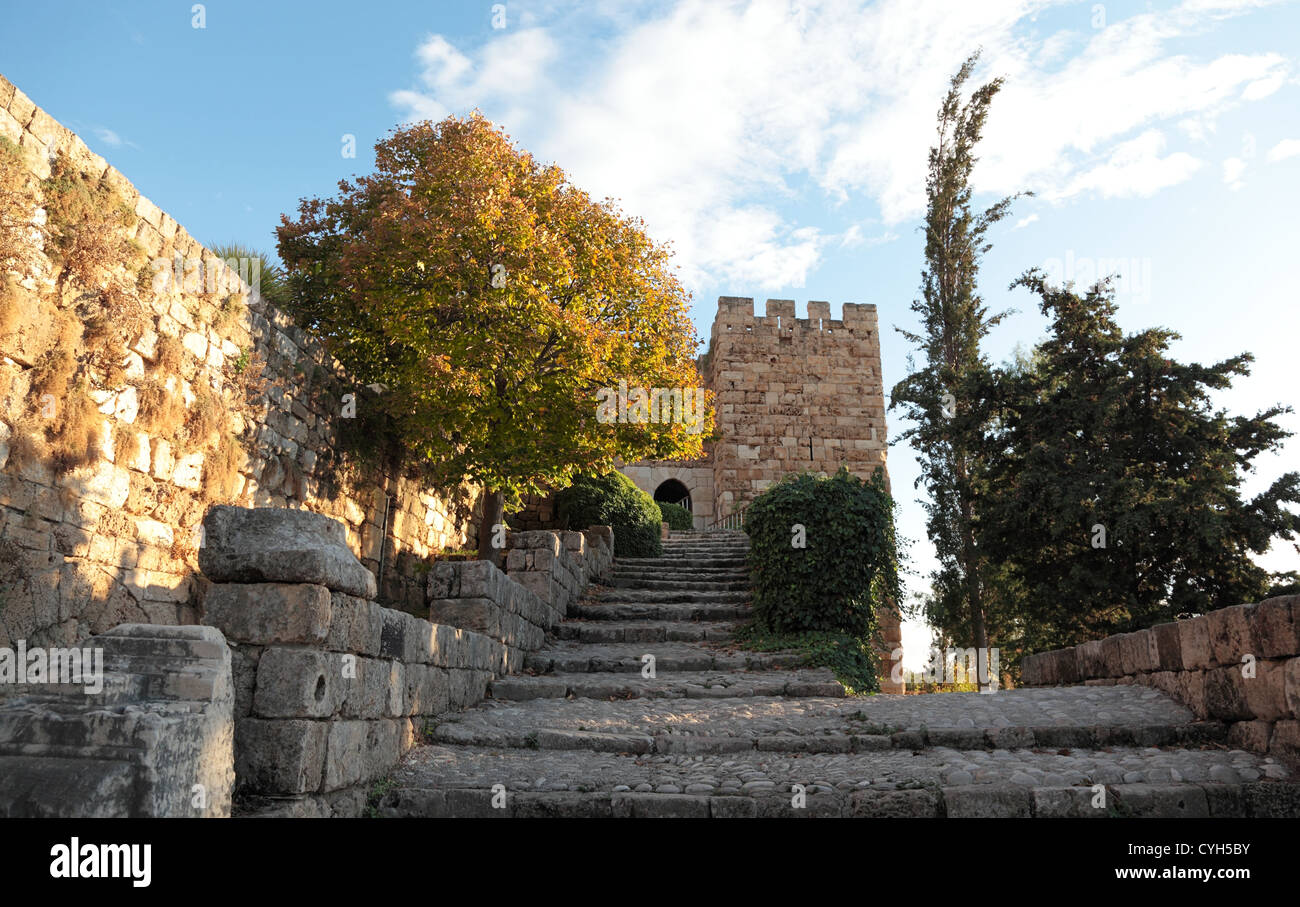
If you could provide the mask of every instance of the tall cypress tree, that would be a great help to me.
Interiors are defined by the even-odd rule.
[[[914,425],[902,434],[917,450],[922,470],[918,482],[931,496],[926,504],[928,533],[936,549],[940,568],[932,575],[933,589],[924,609],[928,620],[950,641],[986,648],[989,644],[987,569],[978,546],[975,525],[984,469],[981,457],[984,408],[974,400],[984,386],[989,367],[979,342],[1004,315],[990,315],[976,289],[980,258],[991,247],[985,238],[988,229],[1008,214],[1013,197],[1007,197],[979,213],[972,209],[970,177],[976,161],[975,152],[992,102],[1004,82],[999,77],[982,86],[963,102],[963,89],[979,57],[978,51],[967,59],[952,80],[937,117],[937,144],[930,149],[928,161],[925,260],[919,297],[912,305],[922,324],[921,332],[898,330],[924,354],[924,366],[914,370],[893,388],[890,407],[902,406]]]

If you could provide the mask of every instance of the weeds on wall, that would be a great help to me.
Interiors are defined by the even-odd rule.
[[[131,349],[153,326],[148,304],[154,289],[144,251],[131,237],[137,221],[129,205],[109,183],[78,169],[64,153],[53,158],[48,179],[37,181],[24,162],[22,150],[0,138],[0,339],[29,327],[37,315],[52,319],[52,328],[38,343],[48,348],[16,376],[6,372],[0,398],[17,386],[23,399],[10,402],[10,456],[19,469],[42,462],[60,476],[99,460],[111,438],[113,451],[138,450],[140,430],[152,437],[151,450],[165,440],[177,456],[204,452],[201,494],[206,502],[230,500],[235,494],[244,455],[235,433],[236,421],[248,421],[254,414],[262,385],[263,359],[249,351],[227,364],[219,382],[193,376],[188,407],[184,382],[188,355],[178,337],[159,336],[151,358],[135,359],[145,367],[130,373]],[[111,431],[101,407],[130,386],[136,391],[137,415],[133,425],[115,420]],[[213,325],[222,330],[247,313],[241,294],[228,294],[219,302]],[[52,266],[47,278],[41,262],[42,251]]]

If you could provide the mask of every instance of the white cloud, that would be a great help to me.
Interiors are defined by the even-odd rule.
[[[1103,198],[1135,197],[1148,197],[1162,189],[1183,182],[1202,166],[1202,162],[1185,152],[1177,152],[1161,158],[1160,153],[1165,147],[1165,137],[1157,130],[1148,130],[1135,138],[1115,146],[1107,160],[1073,177],[1068,184],[1052,193],[1045,194],[1047,198],[1057,200],[1084,193],[1094,193]]]
[[[941,0],[788,0],[725,3],[679,0],[670,6],[599,4],[589,20],[541,6],[511,4],[513,26],[472,50],[432,34],[418,49],[419,80],[389,98],[408,118],[438,118],[478,107],[544,160],[555,160],[594,196],[614,195],[660,239],[673,240],[687,286],[728,282],[746,292],[803,283],[829,244],[851,247],[867,241],[856,226],[839,236],[824,235],[801,219],[798,205],[833,206],[870,198],[886,228],[923,212],[925,154],[934,137],[934,113],[952,74],[974,46],[985,48],[975,85],[998,73],[1008,78],[988,124],[974,181],[981,192],[1005,194],[1028,188],[1059,202],[1084,194],[1111,198],[1148,195],[1190,178],[1203,163],[1183,150],[1166,151],[1165,127],[1203,140],[1226,109],[1275,93],[1292,72],[1290,60],[1272,52],[1180,54],[1179,38],[1202,34],[1220,19],[1246,11],[1256,3],[1201,0],[1088,28],[1086,6],[1072,29],[1048,31],[1035,18],[1056,0],[996,0],[958,5]]]
[[[1300,154],[1300,139],[1287,139],[1279,142],[1268,152],[1267,159],[1269,163],[1277,162]]]
[[[1245,186],[1241,178],[1246,168],[1246,162],[1237,156],[1225,159],[1222,163],[1222,178],[1224,183],[1228,185],[1230,189],[1236,190]]]
[[[1033,213],[1019,220],[1016,222],[1014,229],[1021,229],[1039,220],[1039,216],[1037,213]]]
[[[94,133],[99,140],[112,147],[120,147],[123,143],[123,139],[114,131],[107,128],[100,127],[94,129]]]
[[[890,231],[878,236],[868,236],[864,235],[861,224],[853,224],[842,236],[840,246],[844,248],[855,248],[861,246],[873,247],[895,241],[899,238],[897,233]]]

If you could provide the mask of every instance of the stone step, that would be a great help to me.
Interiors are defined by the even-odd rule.
[[[701,560],[705,561],[722,560],[732,560],[743,561],[747,558],[749,553],[747,549],[671,549],[665,548],[661,556],[650,560],[666,561]]]
[[[1006,747],[1068,750],[1080,748],[1205,746],[1227,740],[1227,728],[1221,724],[1174,727],[1088,728],[1009,728],[959,735],[934,728],[881,734],[866,733],[846,734],[794,734],[710,736],[693,733],[645,733],[634,730],[608,731],[526,722],[495,725],[453,719],[439,723],[430,736],[433,742],[453,745],[649,754],[702,754],[717,755],[753,752],[839,754],[878,752],[893,749],[913,752],[929,749],[968,750],[992,750]],[[1216,770],[1216,779],[1224,776]]]
[[[844,689],[827,669],[803,669],[795,671],[716,672],[712,671],[688,672],[657,671],[656,678],[644,678],[637,674],[560,673],[540,675],[512,675],[490,682],[488,690],[492,699],[518,701],[543,698],[639,699],[656,698],[686,699],[725,698],[764,696],[844,696]]]
[[[777,751],[830,752],[889,749],[1081,748],[1219,744],[1228,739],[1224,723],[1196,721],[1190,711],[1157,690],[1120,687],[1077,687],[1003,691],[993,695],[948,693],[922,697],[897,695],[845,698],[797,698],[751,697],[687,701],[664,699],[630,701],[539,699],[525,703],[490,702],[449,719],[463,732],[481,735],[470,739],[499,742],[541,728],[559,733],[571,731],[677,740],[671,746],[688,746],[692,752],[724,752],[758,749]]]
[[[1044,753],[1026,749],[985,751],[932,750],[920,753],[898,750],[843,754],[746,752],[714,755],[612,753],[597,751],[542,749],[540,735],[523,748],[489,748],[433,744],[417,748],[393,777],[394,788],[382,797],[377,810],[383,816],[436,817],[570,816],[575,817],[967,817],[1279,817],[1300,815],[1300,786],[1276,763],[1242,751],[1218,749],[1164,750],[1125,748]],[[1266,779],[1266,769],[1285,778]]]
[[[474,728],[486,734],[515,734],[542,727],[558,731],[576,731],[733,742],[698,746],[746,749],[736,738],[770,740],[761,748],[795,750],[805,738],[813,750],[850,751],[853,738],[862,738],[858,746],[876,749],[893,747],[919,749],[935,745],[955,749],[1021,748],[1092,748],[1114,746],[1202,745],[1226,741],[1227,730],[1221,722],[1200,722],[1183,706],[1155,689],[1114,686],[1005,690],[992,695],[956,693],[835,698],[746,697],[687,701],[668,699],[625,701],[540,699],[524,703],[489,702],[448,719],[463,728]]]
[[[722,539],[731,538],[748,539],[748,535],[743,530],[723,529],[707,529],[701,530],[694,529],[690,530],[670,530],[670,539],[683,538],[707,539],[718,538]]]
[[[633,568],[623,567],[611,571],[611,577],[616,580],[627,580],[631,581],[646,580],[695,581],[710,582],[743,582],[748,584],[750,580],[749,570],[742,568],[722,568],[718,569],[696,568],[684,570],[652,568]]]
[[[754,671],[776,670],[797,667],[804,663],[805,657],[797,652],[729,652],[681,642],[647,643],[628,642],[601,644],[574,642],[557,642],[543,650],[526,656],[524,666],[526,670],[541,673],[640,673],[647,663],[646,656],[653,656],[655,672]]]
[[[641,589],[622,587],[606,587],[595,590],[594,601],[614,603],[687,603],[701,605],[711,604],[748,603],[753,595],[748,589],[734,590],[706,591],[695,589]]]
[[[553,631],[557,639],[594,643],[638,642],[647,643],[685,641],[690,642],[728,642],[734,634],[735,623],[725,622],[649,620],[641,621],[596,621],[566,620],[555,627]]]
[[[749,551],[749,542],[691,542],[686,539],[670,539],[663,543],[663,551],[733,551],[744,552]]]
[[[751,614],[750,605],[740,603],[723,603],[698,605],[683,603],[603,603],[583,601],[569,605],[567,617],[590,620],[608,620],[703,621],[723,621],[744,619]]]
[[[681,557],[665,556],[657,558],[620,558],[615,561],[615,568],[626,567],[652,568],[659,570],[670,570],[682,568],[743,568],[747,562],[744,557],[734,556],[685,556]]]
[[[749,590],[751,586],[748,576],[722,580],[696,580],[673,578],[630,577],[616,574],[603,584],[608,588],[630,588],[648,590],[690,590],[703,592]]]

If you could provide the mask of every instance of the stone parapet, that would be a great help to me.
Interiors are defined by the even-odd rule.
[[[481,702],[491,679],[510,670],[509,646],[487,635],[430,621],[375,603],[373,582],[358,595],[357,578],[366,573],[341,539],[342,527],[323,517],[286,510],[254,511],[218,507],[208,516],[202,560],[229,581],[212,583],[204,600],[204,620],[222,629],[230,645],[233,682],[235,792],[241,811],[285,815],[356,815],[363,810],[369,783],[390,771],[415,743],[431,717]],[[490,573],[471,570],[457,588],[485,592],[494,584]]]
[[[1273,754],[1293,763],[1300,761],[1300,596],[1293,595],[1219,609],[1197,617],[1024,657],[1021,663],[1021,681],[1025,686],[1139,684],[1159,688],[1185,704],[1199,719],[1221,721],[1230,725],[1229,742],[1246,749]]]

